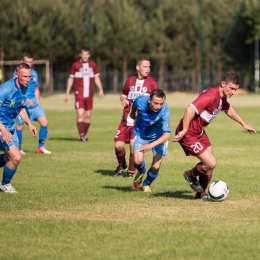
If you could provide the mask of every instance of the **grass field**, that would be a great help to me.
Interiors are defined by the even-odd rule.
[[[89,142],[83,143],[79,142],[76,127],[76,115],[73,105],[73,95],[67,105],[63,103],[63,95],[42,98],[42,104],[46,111],[49,121],[49,136],[45,147],[52,151],[52,155],[40,155],[35,153],[37,141],[32,138],[26,128],[24,132],[24,149],[27,153],[23,157],[12,183],[18,192],[17,194],[0,193],[0,223],[1,229],[0,244],[1,252],[0,259],[106,259],[156,259],[160,260],[169,259],[197,260],[206,259],[260,259],[260,220],[259,185],[260,181],[259,142],[260,135],[250,135],[238,124],[222,113],[215,119],[207,129],[218,162],[212,180],[220,179],[228,183],[230,190],[229,198],[222,202],[207,202],[193,199],[194,193],[182,176],[183,171],[190,168],[198,162],[196,158],[186,157],[178,144],[169,143],[169,151],[162,164],[159,177],[152,186],[153,190],[151,194],[129,190],[133,180],[110,176],[117,165],[114,153],[114,138],[122,113],[118,95],[108,95],[101,101],[95,98],[95,108],[92,115],[92,122],[89,132]],[[260,133],[260,95],[238,95],[229,100],[244,119]],[[166,100],[171,109],[172,136],[185,108],[197,95],[168,94]],[[152,163],[150,152],[145,158],[148,166]]]

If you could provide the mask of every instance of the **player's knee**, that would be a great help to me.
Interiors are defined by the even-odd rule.
[[[22,157],[21,156],[20,152],[18,153],[13,157],[12,158],[11,160],[14,165],[18,166],[20,162]]]
[[[207,166],[208,170],[212,170],[216,167],[217,163],[216,159],[215,158],[213,159],[209,162],[208,162]]]
[[[124,144],[119,143],[115,142],[115,148],[116,152],[121,152],[124,148]]]
[[[151,167],[151,171],[153,174],[157,174],[159,171],[159,166],[154,165]]]

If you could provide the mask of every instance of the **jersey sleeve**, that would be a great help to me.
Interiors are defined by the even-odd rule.
[[[70,77],[74,78],[75,76],[76,68],[75,67],[75,63],[73,63],[70,70]]]
[[[129,92],[129,78],[125,83],[124,87],[122,91],[121,95],[127,97]]]
[[[214,100],[214,96],[210,93],[206,92],[202,92],[191,104],[191,105],[195,110],[198,115],[200,112],[211,104],[212,104]]]

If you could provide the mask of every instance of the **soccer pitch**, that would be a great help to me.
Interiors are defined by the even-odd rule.
[[[179,144],[169,142],[169,151],[162,163],[159,177],[152,185],[153,192],[148,194],[141,191],[131,191],[132,180],[110,176],[118,164],[114,152],[114,137],[122,115],[122,109],[118,95],[106,95],[102,101],[95,97],[88,142],[79,142],[76,126],[76,113],[74,109],[74,99],[72,95],[67,105],[63,103],[64,95],[57,95],[41,99],[49,121],[49,132],[46,148],[52,151],[52,155],[36,154],[37,141],[31,137],[28,128],[24,127],[24,140],[23,149],[28,153],[24,155],[12,182],[18,193],[14,194],[0,193],[1,259],[98,259],[156,259],[160,260],[177,259],[190,260],[213,259],[259,259],[260,221],[259,185],[260,181],[259,141],[260,135],[250,135],[240,125],[221,113],[206,129],[212,143],[213,150],[218,162],[211,181],[218,179],[225,181],[230,186],[230,194],[224,202],[207,202],[193,199],[195,194],[183,177],[184,170],[190,169],[198,160],[192,157],[186,157]],[[236,95],[229,100],[246,122],[250,124],[260,133],[260,95]],[[171,118],[172,138],[179,120],[183,116],[185,107],[198,95],[167,94],[166,103],[171,107]],[[144,156],[147,166],[151,165],[151,151]],[[130,147],[126,144],[127,159]]]

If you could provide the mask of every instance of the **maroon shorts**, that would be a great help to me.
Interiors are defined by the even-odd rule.
[[[115,136],[114,141],[120,141],[126,143],[130,143],[130,139],[134,139],[134,126],[126,126],[124,122],[121,122],[118,128],[117,132]]]
[[[75,107],[76,109],[83,108],[86,110],[90,110],[93,109],[93,96],[91,96],[87,98],[81,97],[83,96],[75,95]]]
[[[183,149],[187,157],[188,156],[197,156],[203,153],[207,148],[211,146],[211,144],[207,135],[204,131],[203,134],[195,136],[187,134],[182,138],[179,142]],[[179,131],[179,126],[176,130],[176,135]]]

